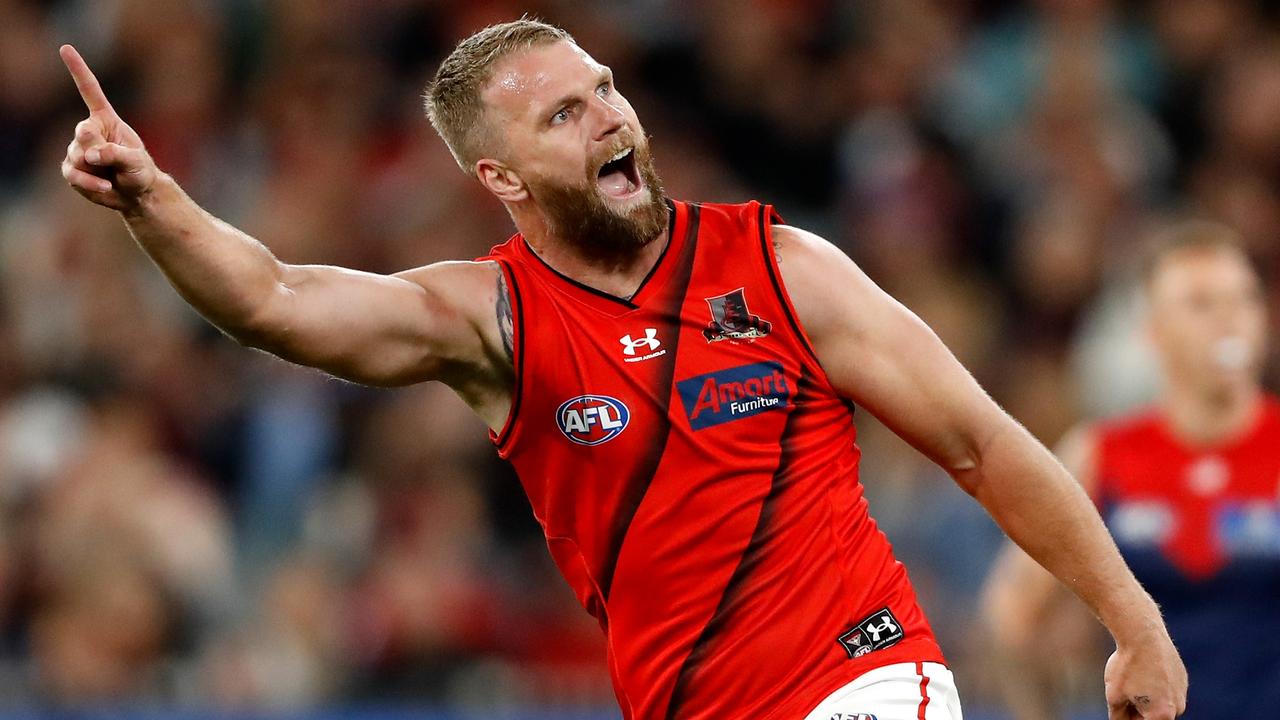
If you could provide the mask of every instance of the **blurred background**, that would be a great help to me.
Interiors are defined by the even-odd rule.
[[[1280,268],[1280,21],[1275,3],[1234,0],[866,0],[657,0],[482,2],[415,0],[0,0],[0,715],[35,717],[48,708],[286,716],[371,716],[616,717],[598,630],[556,574],[518,483],[463,405],[440,385],[383,392],[352,386],[239,347],[192,314],[132,243],[117,217],[80,199],[61,179],[58,166],[83,107],[56,54],[59,43],[74,42],[155,157],[204,207],[260,238],[284,260],[390,272],[443,259],[478,257],[513,231],[502,207],[459,171],[421,113],[421,92],[440,58],[470,31],[530,12],[563,26],[614,72],[653,138],[659,171],[674,198],[774,202],[786,219],[840,243],[875,279],[928,321],[1003,405],[1050,445],[1078,419],[1121,412],[1149,398],[1158,380],[1143,340],[1134,277],[1152,228],[1187,214],[1216,218],[1239,229],[1268,275]],[[975,602],[1001,534],[945,475],[863,415],[864,480],[875,514],[908,566],[955,669],[970,718],[1001,718]],[[1102,708],[1100,671],[1085,641],[1063,667],[1079,676],[1076,704],[1092,717]]]

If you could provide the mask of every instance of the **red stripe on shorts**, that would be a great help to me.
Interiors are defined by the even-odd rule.
[[[917,720],[926,720],[926,709],[929,703],[929,697],[927,691],[929,680],[924,674],[923,669],[923,662],[916,662],[916,670],[921,679],[920,686],[921,701],[918,710]]]

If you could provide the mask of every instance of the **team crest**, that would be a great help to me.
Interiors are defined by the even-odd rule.
[[[744,288],[739,288],[723,295],[704,299],[710,307],[712,320],[702,332],[709,344],[727,339],[734,342],[745,341],[751,342],[758,338],[768,335],[771,330],[771,323],[750,312],[746,302]]]

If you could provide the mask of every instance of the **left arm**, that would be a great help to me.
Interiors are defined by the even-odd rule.
[[[1135,717],[1172,719],[1185,705],[1186,675],[1157,608],[1124,563],[1089,498],[1052,454],[990,398],[923,321],[879,288],[842,252],[817,236],[788,226],[775,226],[773,235],[784,283],[823,367],[837,391],[878,417],[884,424],[948,472],[965,491],[977,499],[1013,541],[1081,598],[1104,623],[1117,642],[1117,653],[1107,667],[1107,697],[1113,718]]]

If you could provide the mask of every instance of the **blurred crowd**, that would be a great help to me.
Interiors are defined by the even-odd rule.
[[[826,235],[935,329],[1003,405],[1048,444],[1081,418],[1122,411],[1149,398],[1157,378],[1142,337],[1136,279],[1148,237],[1165,222],[1192,215],[1225,221],[1241,232],[1268,277],[1280,266],[1280,14],[1270,3],[1245,0],[606,0],[602,2],[391,0],[0,0],[0,706],[142,704],[276,708],[375,701],[606,706],[612,701],[599,631],[556,574],[517,482],[489,445],[484,428],[447,389],[433,384],[387,392],[345,384],[237,346],[191,312],[132,243],[119,219],[68,190],[57,169],[83,107],[56,54],[60,42],[75,43],[158,162],[205,208],[262,239],[282,260],[391,272],[439,260],[480,256],[513,231],[501,206],[458,170],[422,115],[421,92],[442,56],[470,31],[529,12],[563,26],[614,73],[647,128],[667,190],[678,199],[774,202],[788,221]],[[936,469],[863,414],[859,430],[871,507],[909,567],[971,706],[994,703],[975,601],[1000,531]],[[1100,668],[1087,668],[1081,693],[1100,687]]]

